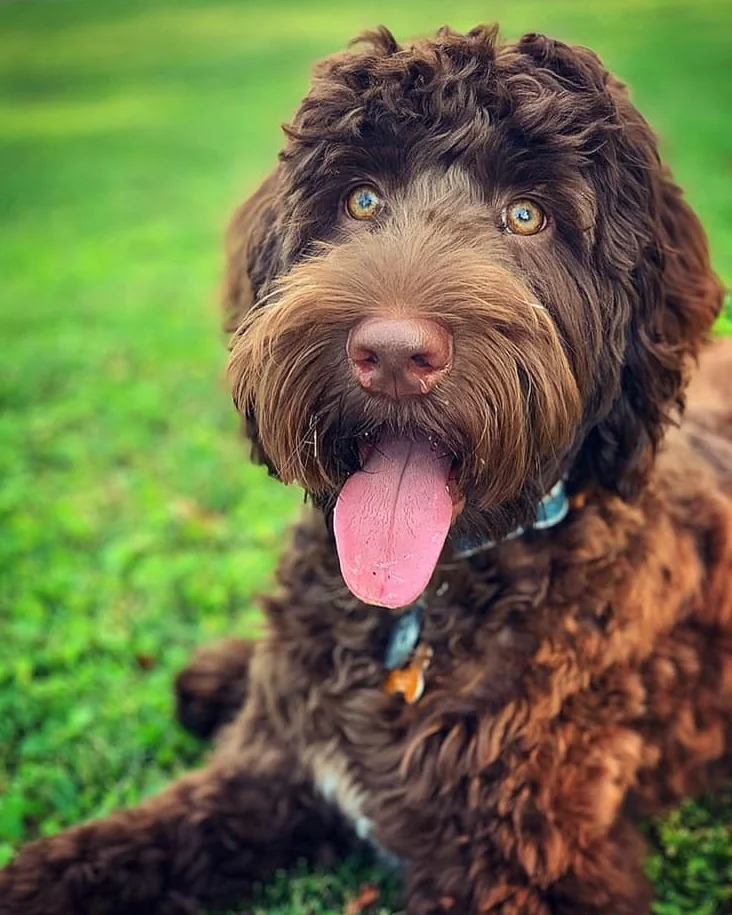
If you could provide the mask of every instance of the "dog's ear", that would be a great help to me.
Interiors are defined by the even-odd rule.
[[[639,240],[629,275],[629,302],[625,352],[619,395],[608,417],[598,427],[597,474],[605,485],[615,485],[620,494],[630,498],[646,478],[665,430],[684,408],[686,387],[701,348],[722,308],[724,289],[711,267],[706,235],[699,220],[672,179],[669,169],[660,162],[655,135],[629,100],[625,87],[611,78],[607,88],[614,101],[620,129],[614,135],[619,174],[614,207],[625,212]],[[604,210],[609,223],[613,214]],[[613,244],[623,244],[619,237]]]
[[[256,293],[275,274],[277,267],[277,206],[280,181],[279,169],[274,169],[264,180],[257,190],[237,208],[229,224],[225,244],[225,270],[221,294],[225,331],[234,332],[254,303]]]
[[[705,230],[660,160],[655,134],[630,101],[625,86],[610,75],[593,52],[536,35],[526,35],[517,47],[556,75],[562,86],[587,98],[596,97],[600,104],[594,110],[605,110],[605,136],[593,154],[598,198],[596,240],[599,265],[612,265],[612,306],[624,317],[625,338],[619,382],[610,410],[590,429],[580,459],[585,472],[625,497],[632,497],[646,477],[665,429],[684,404],[684,391],[699,350],[722,307],[723,287],[711,268]]]
[[[233,333],[241,324],[244,318],[255,303],[257,294],[274,276],[278,268],[278,233],[277,228],[280,182],[279,169],[274,169],[264,180],[257,190],[236,209],[228,227],[225,244],[225,268],[221,296],[225,330]],[[251,444],[250,456],[254,462],[265,464],[272,475],[277,473],[260,445],[256,417],[249,409],[242,418],[242,431]]]
[[[685,390],[700,350],[722,308],[723,287],[711,268],[707,240],[700,222],[666,168],[655,162],[645,176],[651,185],[651,206],[648,214],[652,221],[653,234],[630,274],[634,292],[630,305],[620,391],[608,417],[594,429],[595,441],[590,449],[596,456],[596,474],[607,487],[615,486],[622,496],[631,497],[648,475],[657,448],[669,423],[676,421],[685,404]]]

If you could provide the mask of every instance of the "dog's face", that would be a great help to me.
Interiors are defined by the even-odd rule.
[[[232,227],[226,304],[234,337],[230,366],[235,402],[247,420],[256,453],[283,481],[298,481],[328,512],[335,507],[335,527],[342,563],[361,564],[354,591],[370,602],[399,606],[424,586],[449,529],[497,538],[532,518],[538,501],[563,474],[578,486],[591,478],[628,494],[645,475],[665,421],[681,397],[687,363],[720,307],[719,287],[709,267],[704,236],[695,218],[660,166],[652,132],[593,54],[530,34],[514,45],[497,45],[495,30],[482,28],[463,36],[444,30],[434,39],[403,48],[383,29],[365,45],[323,63],[288,132],[278,167],[236,216]],[[389,569],[408,583],[387,593],[379,583]]]

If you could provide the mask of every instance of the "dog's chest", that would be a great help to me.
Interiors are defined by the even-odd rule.
[[[360,781],[346,754],[340,750],[336,741],[332,741],[312,747],[308,754],[308,761],[315,787],[324,800],[338,809],[343,817],[351,826],[358,838],[368,843],[387,867],[398,868],[401,863],[400,858],[385,847],[379,839],[379,829],[375,818],[367,813],[368,807],[373,807],[375,798],[365,784]]]
[[[364,808],[367,792],[364,786],[358,783],[355,775],[351,772],[349,762],[345,754],[339,750],[336,740],[312,747],[307,756],[315,786],[324,799],[338,808],[346,819],[351,823],[358,836],[363,839],[369,839],[373,830],[373,821],[365,815]]]
[[[485,672],[475,653],[466,651],[457,662],[446,647],[438,651],[425,673],[424,694],[411,705],[403,695],[390,694],[386,688],[388,672],[380,665],[371,683],[360,682],[355,670],[360,668],[356,662],[350,676],[348,662],[338,672],[334,685],[342,678],[353,685],[339,695],[338,702],[327,702],[330,714],[319,719],[319,733],[308,729],[304,762],[319,793],[328,803],[338,808],[360,838],[369,842],[391,863],[397,863],[403,854],[402,829],[412,835],[420,830],[420,818],[433,788],[424,771],[432,771],[443,750],[443,729],[436,709],[460,693],[463,713],[470,715],[470,690],[477,677]],[[449,792],[452,776],[458,778],[457,768],[440,776],[443,789]],[[323,707],[322,696],[332,688],[329,682],[316,689],[318,700],[314,704]],[[400,825],[397,836],[394,812],[398,808]],[[459,753],[459,749],[450,741],[449,753]],[[419,791],[424,793],[425,805],[419,803]],[[422,760],[421,764],[410,763],[410,758]]]
[[[408,807],[402,803],[407,787],[402,766],[409,744],[421,717],[419,705],[409,706],[402,697],[388,693],[385,687],[386,671],[379,663],[377,671],[369,664],[370,673],[361,678],[359,661],[355,658],[353,668],[347,662],[338,674],[351,685],[335,702],[327,701],[328,713],[319,716],[317,728],[307,728],[302,759],[318,792],[325,801],[339,810],[359,838],[371,844],[388,865],[400,863],[391,840],[391,829],[385,825],[389,808],[396,804],[402,812],[402,819],[410,819]],[[337,677],[314,689],[323,712],[323,698],[340,682]]]
[[[442,718],[458,705],[462,716],[473,721],[479,713],[473,694],[496,710],[511,696],[533,650],[533,641],[519,636],[503,613],[472,612],[473,597],[468,586],[458,587],[441,587],[426,606],[416,640],[411,637],[405,658],[400,653],[396,663],[409,666],[420,646],[429,648],[422,691],[400,693],[389,689],[390,648],[399,641],[394,612],[362,607],[350,612],[323,604],[289,633],[286,641],[273,642],[268,667],[277,680],[269,684],[275,718],[286,707],[281,723],[283,738],[291,742],[296,733],[300,759],[322,798],[339,809],[359,836],[400,855],[407,854],[398,827],[414,835],[434,786],[427,775],[448,756],[462,752],[455,742],[454,715],[443,725]],[[449,766],[440,777],[445,792],[458,775],[456,766]],[[293,670],[305,690],[292,691]],[[445,752],[444,737],[454,734]]]

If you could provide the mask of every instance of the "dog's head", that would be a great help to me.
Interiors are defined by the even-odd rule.
[[[277,167],[233,218],[225,299],[229,329],[235,330],[230,363],[233,392],[258,456],[281,480],[300,482],[317,503],[335,510],[341,560],[372,563],[362,576],[387,577],[396,542],[406,543],[414,565],[427,562],[394,597],[360,584],[355,590],[372,602],[397,605],[431,570],[449,528],[496,538],[532,518],[538,501],[562,475],[579,487],[592,479],[630,499],[647,476],[665,425],[682,404],[688,368],[721,306],[720,285],[711,271],[703,229],[662,166],[652,131],[592,52],[532,34],[512,44],[499,44],[494,28],[480,27],[464,36],[445,29],[433,39],[401,47],[385,29],[367,36],[353,49],[318,65],[311,90],[294,117]]]

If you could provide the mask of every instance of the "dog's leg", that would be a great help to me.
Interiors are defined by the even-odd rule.
[[[200,649],[178,675],[175,682],[176,704],[176,714],[182,726],[197,736],[204,738],[209,737],[223,725],[234,719],[247,698],[249,665],[254,646],[254,641],[233,638],[229,638]]]
[[[298,777],[296,763],[283,748],[259,737],[243,751],[220,753],[207,768],[184,777],[139,806],[101,820],[82,825],[27,846],[0,875],[0,914],[8,915],[193,915],[206,905],[219,905],[247,894],[253,884],[302,858],[311,860],[348,849],[348,835],[340,822],[315,794],[307,780]]]
[[[651,887],[643,872],[644,844],[639,834],[629,822],[619,820],[609,834],[581,848],[573,849],[563,876],[554,880],[537,868],[530,874],[514,859],[501,857],[491,843],[478,842],[463,846],[460,857],[449,855],[444,861],[441,851],[411,863],[407,884],[406,915],[448,915],[454,913],[477,915],[649,915],[652,896]]]
[[[645,915],[651,912],[653,893],[652,887],[644,872],[644,863],[647,853],[646,845],[636,826],[628,820],[619,818],[608,835],[574,852],[569,873],[549,888],[546,897],[552,915]]]
[[[704,621],[693,618],[679,625],[658,642],[656,649],[644,666],[642,673],[646,692],[644,715],[641,726],[652,764],[640,769],[634,800],[640,813],[647,816],[659,813],[688,796],[693,796],[722,785],[732,777],[732,632],[706,625]],[[723,606],[721,599],[715,606]]]
[[[613,706],[598,708],[591,693],[586,704],[566,705],[564,717],[537,726],[535,743],[528,745],[518,741],[505,747],[494,765],[465,774],[456,799],[460,818],[459,833],[449,842],[424,843],[414,855],[414,843],[395,850],[409,861],[408,915],[433,915],[451,911],[479,915],[649,915],[652,892],[644,873],[645,849],[641,836],[626,816],[626,800],[646,755],[641,734],[615,722]],[[462,754],[453,744],[450,748],[457,760],[470,758],[470,744]]]

